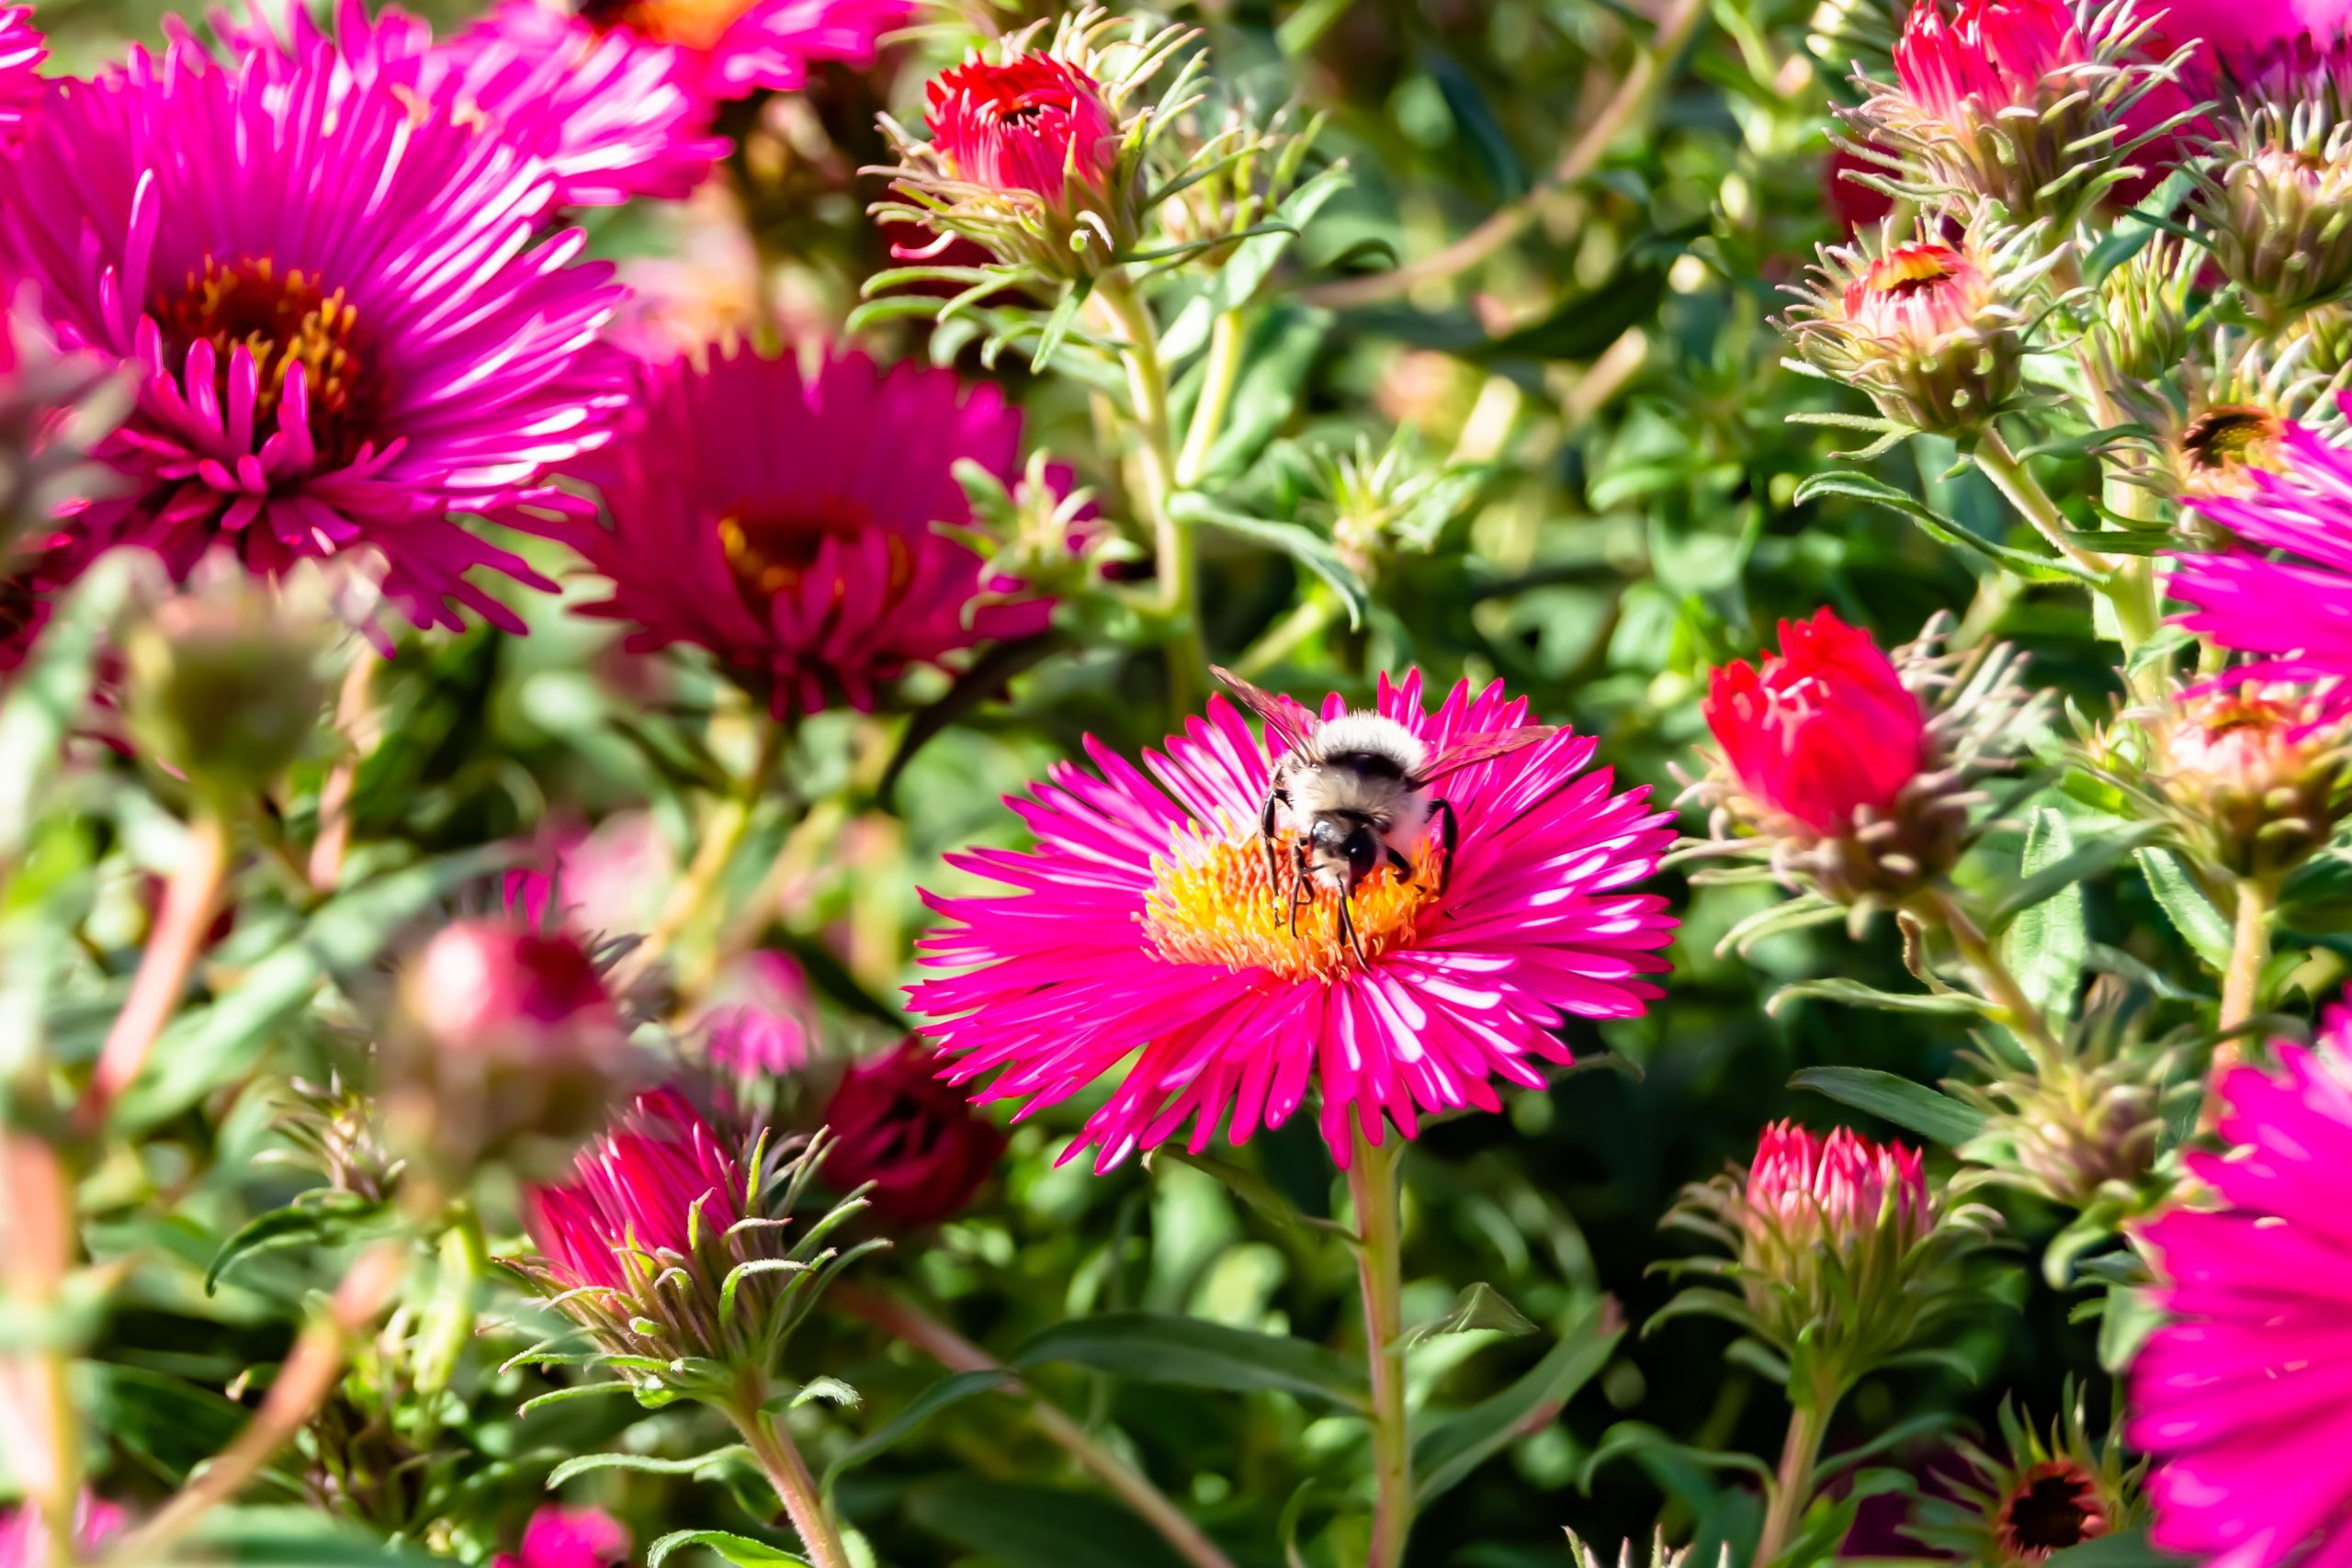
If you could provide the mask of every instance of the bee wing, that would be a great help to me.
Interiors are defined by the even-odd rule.
[[[1221,667],[1211,665],[1211,672],[1245,705],[1254,712],[1286,749],[1296,750],[1306,747],[1321,723],[1309,709],[1290,697],[1270,693]]]
[[[1458,739],[1432,758],[1420,773],[1422,783],[1430,783],[1472,764],[1498,757],[1546,739],[1559,732],[1557,727],[1528,726],[1517,728],[1482,733]]]

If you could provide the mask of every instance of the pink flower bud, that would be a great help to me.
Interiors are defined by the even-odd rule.
[[[1098,84],[1076,65],[1050,54],[1033,51],[1002,64],[975,60],[946,71],[928,84],[928,129],[956,177],[995,190],[1034,192],[1056,208],[1106,200],[1119,150],[1119,130]],[[1079,188],[1077,202],[1071,201],[1071,186]]]
[[[1777,1220],[1781,1239],[1793,1244],[1825,1240],[1834,1246],[1860,1240],[1890,1224],[1911,1239],[1924,1234],[1932,1222],[1930,1205],[1920,1153],[1899,1144],[1881,1145],[1843,1127],[1824,1137],[1786,1121],[1766,1127],[1747,1178],[1745,1196],[1752,1212]]]
[[[1894,665],[1866,632],[1848,626],[1826,607],[1808,621],[1781,624],[1781,652],[1767,655],[1755,666],[1740,660],[1715,671],[1702,712],[1739,788],[1764,808],[1821,837],[1849,831],[1860,812],[1885,814],[1923,766],[1928,720],[1917,698],[1903,683]]]
[[[837,1140],[824,1168],[831,1184],[844,1190],[871,1182],[870,1202],[877,1217],[899,1225],[927,1225],[960,1211],[989,1176],[1004,1149],[1003,1134],[976,1113],[964,1090],[937,1077],[940,1056],[921,1038],[911,1038],[887,1055],[854,1066],[844,1077],[826,1111],[825,1122]]]
[[[1898,83],[1919,107],[1954,124],[1964,125],[1973,118],[1990,118],[2005,107],[2034,104],[2046,81],[2087,60],[2088,44],[2066,0],[1963,0],[1949,17],[1939,0],[1920,0],[1910,10],[1894,54]]]
[[[402,987],[409,1018],[447,1048],[545,1055],[561,1055],[583,1033],[600,1033],[618,1028],[617,1014],[596,965],[578,941],[567,935],[540,933],[487,919],[464,921],[444,929],[424,947]]]
[[[528,1189],[525,1200],[526,1228],[564,1289],[594,1286],[620,1290],[631,1287],[630,1260],[663,1251],[689,1256],[695,1234],[721,1231],[742,1217],[738,1202],[743,1185],[739,1164],[721,1148],[718,1135],[702,1115],[673,1089],[639,1094],[629,1111],[578,1155],[568,1181]]]
[[[526,1526],[517,1552],[501,1554],[493,1560],[493,1568],[602,1568],[626,1560],[632,1541],[628,1528],[601,1510],[547,1505],[535,1511]]]

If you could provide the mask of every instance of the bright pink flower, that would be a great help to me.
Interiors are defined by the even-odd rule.
[[[38,69],[47,55],[45,39],[32,24],[32,9],[28,6],[0,8],[0,145],[6,145],[47,89]]]
[[[2344,612],[2352,592],[2352,454],[2333,446],[2309,428],[2290,424],[2279,443],[2283,472],[2250,469],[2251,493],[2197,497],[2189,504],[2203,520],[2234,536],[2240,547],[2210,553],[2180,553],[2166,583],[2171,595],[2194,606],[2179,622],[2225,648],[2271,656],[2245,670],[2249,678],[2299,680],[2352,675],[2352,621]],[[2290,559],[2272,559],[2271,551],[2284,552]]]
[[[2352,1215],[2343,1199],[2352,1185],[2352,1010],[2335,1007],[2316,1049],[2275,1043],[2276,1073],[2241,1066],[2220,1081],[2227,1110],[2220,1126],[2229,1155],[2188,1154],[2190,1173],[2220,1200],[2217,1209],[2175,1209],[2143,1230],[2161,1278],[2155,1300],[2174,1319],[2151,1337],[2132,1368],[2127,1441],[2158,1459],[2149,1487],[2156,1516],[2153,1544],[2224,1568],[2266,1568],[2280,1562],[2341,1563],[2352,1551],[2352,1365],[2342,1353],[2352,1312]]]
[[[628,1528],[596,1508],[570,1508],[551,1504],[537,1508],[527,1524],[517,1552],[501,1554],[493,1560],[493,1568],[600,1568],[627,1560],[632,1541]]]
[[[708,1033],[708,1048],[712,1063],[731,1072],[775,1077],[789,1073],[806,1065],[815,1051],[816,1015],[807,976],[796,960],[780,952],[758,952],[737,962],[721,978],[701,1020]]]
[[[938,1077],[945,1062],[925,1041],[912,1037],[889,1052],[850,1067],[826,1108],[822,1121],[836,1139],[823,1167],[828,1184],[844,1191],[872,1182],[867,1198],[876,1216],[894,1226],[932,1224],[960,1211],[991,1173],[1006,1145],[1001,1132],[977,1114],[964,1092]]]
[[[2151,58],[2165,59],[2183,45],[2198,44],[2199,54],[2188,69],[2199,76],[2218,66],[2242,66],[2267,46],[2304,38],[2324,44],[2352,28],[2352,0],[2164,0],[2137,9],[2154,23],[2143,50]]]
[[[545,168],[480,128],[416,116],[411,100],[322,59],[254,58],[232,68],[182,38],[160,61],[141,51],[94,82],[56,82],[18,152],[0,162],[0,267],[39,286],[41,310],[66,347],[89,346],[132,366],[141,379],[136,412],[95,453],[121,475],[119,491],[83,504],[70,523],[83,547],[145,544],[181,573],[223,540],[254,570],[276,573],[300,558],[366,549],[381,555],[386,590],[419,624],[458,625],[458,604],[519,631],[521,622],[465,574],[481,566],[550,589],[523,560],[461,528],[453,512],[512,518],[571,503],[545,483],[548,468],[598,444],[627,394],[621,358],[594,339],[618,296],[603,264],[575,265],[584,236],[535,237],[548,200]]]
[[[1824,1137],[1785,1120],[1764,1129],[1747,1179],[1745,1196],[1751,1208],[1778,1217],[1783,1238],[1833,1240],[1873,1231],[1888,1217],[1913,1238],[1925,1233],[1933,1221],[1920,1152],[1899,1144],[1880,1145],[1842,1126]]]
[[[791,91],[804,85],[811,63],[834,60],[862,69],[873,64],[882,36],[903,25],[912,10],[910,0],[587,0],[578,13],[592,28],[682,50],[699,75],[699,90],[715,98],[741,98],[760,88]]]
[[[574,823],[542,829],[541,846],[527,863],[507,873],[503,889],[505,906],[535,929],[557,924],[582,937],[615,937],[648,931],[657,919],[665,889],[676,874],[676,857],[659,825],[649,812],[630,811],[614,814],[590,830]],[[552,919],[548,912],[551,899],[556,905]]]
[[[551,1052],[584,1028],[605,1033],[618,1030],[617,1012],[599,970],[582,942],[566,932],[541,933],[494,919],[461,920],[441,929],[424,947],[402,976],[403,1001],[408,1017],[448,1049],[488,1048],[491,1043],[544,1042]]]
[[[1029,191],[1058,203],[1073,182],[1084,192],[1103,193],[1118,159],[1120,134],[1098,84],[1076,65],[1050,54],[1032,51],[1003,64],[974,59],[943,73],[927,85],[927,124],[936,148],[956,177],[991,189]]]
[[[1941,0],[1916,0],[1894,51],[1896,79],[1918,107],[1955,125],[1967,123],[1966,103],[1974,99],[1979,113],[2034,103],[2045,81],[2089,59],[2088,45],[2069,0],[1962,0],[1948,17]]]
[[[50,1534],[35,1507],[28,1504],[0,1513],[0,1568],[51,1568]],[[101,1546],[122,1532],[129,1523],[126,1509],[85,1491],[78,1503],[75,1535],[85,1551]]]
[[[680,1094],[667,1089],[638,1096],[631,1109],[578,1156],[569,1182],[526,1189],[524,1220],[532,1240],[565,1289],[594,1285],[627,1291],[634,1281],[624,1258],[665,1250],[685,1256],[694,1231],[714,1234],[741,1219],[744,1185],[739,1163],[722,1149],[718,1134]]]
[[[1011,485],[1019,476],[1020,416],[992,387],[967,388],[953,372],[904,364],[885,371],[861,353],[837,350],[809,377],[789,354],[773,357],[730,346],[692,359],[646,366],[642,414],[622,440],[576,470],[601,489],[611,524],[568,523],[558,530],[613,587],[583,613],[635,623],[627,646],[639,651],[679,643],[703,647],[779,714],[820,710],[839,701],[870,708],[877,687],[913,663],[937,663],[978,643],[1040,633],[1051,614],[1044,602],[974,604],[985,591],[1016,586],[982,581],[981,558],[933,526],[969,522],[968,505],[953,467],[970,459]]]
[[[1597,743],[1569,732],[1449,775],[1442,788],[1459,819],[1459,842],[1440,877],[1434,832],[1419,848],[1409,880],[1378,869],[1358,886],[1349,907],[1365,963],[1338,931],[1338,893],[1319,887],[1294,911],[1291,882],[1272,873],[1258,823],[1283,741],[1260,739],[1221,697],[1138,768],[1090,738],[1086,748],[1100,774],[1065,764],[1013,807],[1041,840],[1034,852],[978,851],[950,859],[957,868],[1022,891],[1010,896],[925,897],[945,921],[922,940],[926,964],[965,971],[915,987],[914,1005],[964,1082],[994,1072],[981,1099],[1023,1099],[1023,1116],[1069,1099],[1140,1052],[1071,1151],[1093,1145],[1102,1169],[1192,1125],[1190,1147],[1205,1148],[1223,1122],[1233,1143],[1286,1120],[1317,1089],[1323,1137],[1344,1164],[1357,1128],[1376,1143],[1387,1120],[1409,1138],[1423,1113],[1466,1105],[1498,1109],[1491,1077],[1540,1086],[1539,1062],[1571,1059],[1559,1031],[1568,1020],[1635,1017],[1661,989],[1641,976],[1661,972],[1674,923],[1661,897],[1624,890],[1654,870],[1670,840],[1669,814],[1650,811],[1645,788],[1614,793],[1609,771],[1586,772]],[[1377,712],[1409,729],[1433,754],[1458,739],[1526,725],[1527,703],[1462,682],[1430,713],[1417,672],[1378,686]]]
[[[1924,765],[1928,716],[1869,633],[1847,625],[1826,607],[1808,621],[1781,623],[1781,652],[1766,655],[1756,667],[1740,660],[1714,671],[1702,712],[1739,788],[1764,807],[1823,837],[1847,832],[1860,812],[1884,813]]]

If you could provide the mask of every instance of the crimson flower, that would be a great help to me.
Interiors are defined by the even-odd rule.
[[[1030,191],[1058,206],[1099,205],[1118,159],[1120,130],[1097,83],[1076,64],[1049,53],[1030,51],[1001,64],[975,59],[941,73],[927,85],[927,124],[935,146],[954,176],[991,189]],[[1065,202],[1074,187],[1079,199]]]
[[[989,1175],[1006,1145],[1002,1133],[975,1113],[964,1092],[938,1077],[944,1061],[933,1047],[919,1038],[910,1038],[881,1056],[852,1066],[825,1110],[824,1122],[837,1142],[828,1158],[827,1176],[838,1189],[871,1185],[867,1196],[877,1216],[899,1226],[935,1224],[961,1210]]]
[[[1897,81],[1919,107],[1958,125],[2011,106],[2034,104],[2047,79],[2086,62],[2091,52],[2069,0],[1962,0],[1950,16],[1939,0],[1919,0],[1911,6],[1894,52]]]

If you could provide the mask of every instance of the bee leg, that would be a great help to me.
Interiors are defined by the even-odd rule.
[[[1312,893],[1308,876],[1307,857],[1304,843],[1294,844],[1294,861],[1291,891],[1290,923],[1291,934],[1295,941],[1298,934],[1297,925],[1299,910],[1303,904],[1312,903]]]
[[[1412,866],[1409,861],[1392,846],[1384,845],[1387,858],[1396,875],[1399,886],[1410,886],[1412,878]]]
[[[1351,918],[1351,909],[1352,894],[1343,894],[1339,908],[1339,926],[1353,953],[1360,968],[1368,970],[1368,961]]]
[[[1266,856],[1271,885],[1278,889],[1281,883],[1277,825],[1278,811],[1285,797],[1279,788],[1270,790],[1262,807],[1260,820],[1261,838]]]
[[[1442,897],[1449,882],[1459,836],[1458,818],[1450,802],[1441,798],[1432,802],[1432,808],[1439,820],[1441,844],[1443,853],[1443,859],[1440,868],[1436,890]]]

